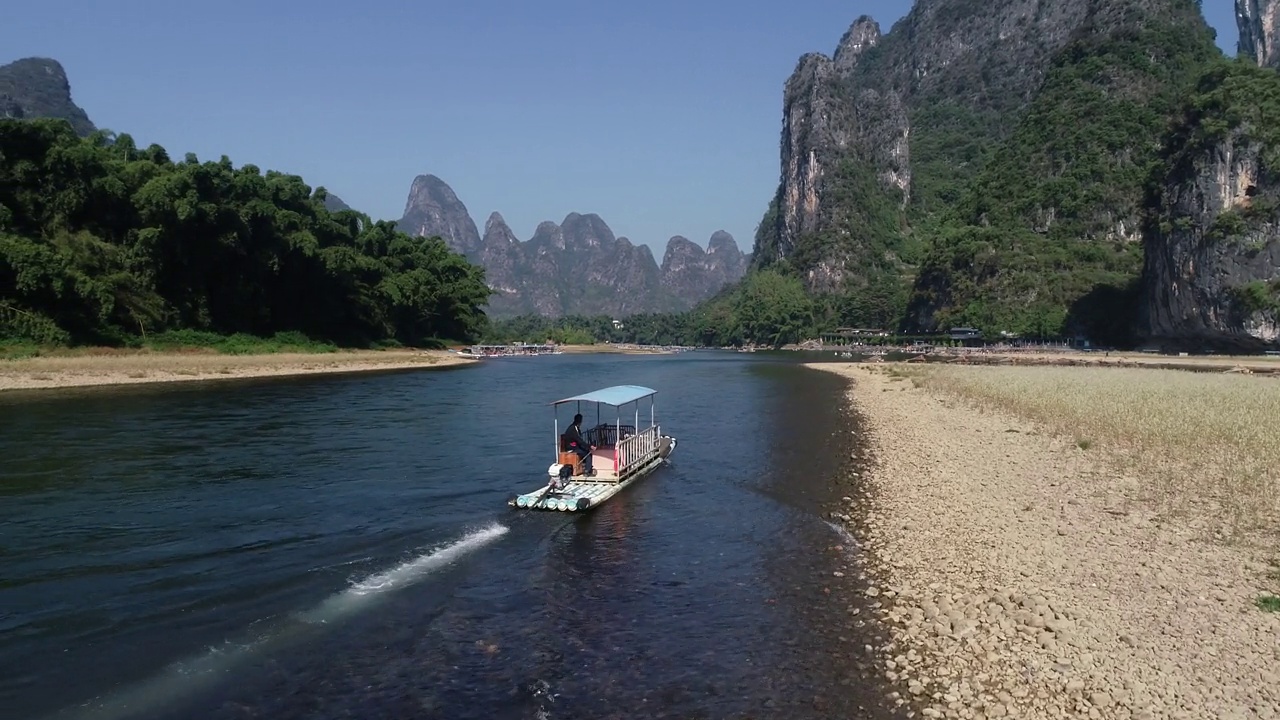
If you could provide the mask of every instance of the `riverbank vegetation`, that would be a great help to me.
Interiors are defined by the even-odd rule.
[[[1149,479],[1144,491],[1170,516],[1181,516],[1238,538],[1262,531],[1273,533],[1280,510],[1280,445],[1275,442],[1275,429],[1280,423],[1280,382],[1241,374],[1198,373],[1167,370],[1036,367],[974,367],[933,365],[896,368],[896,374],[911,382],[1029,418],[1070,439],[1084,451],[1109,453],[1136,477]]]
[[[816,307],[798,280],[771,270],[752,272],[740,282],[727,286],[712,298],[689,311],[680,313],[639,314],[617,319],[607,315],[552,318],[528,315],[492,321],[485,335],[486,342],[503,343],[518,341],[542,342],[548,340],[567,344],[622,343],[719,347],[752,343],[779,347],[812,337],[821,324]]]
[[[256,352],[284,348],[370,347],[387,343],[426,347],[478,337],[487,321],[481,308],[489,297],[483,270],[447,248],[441,239],[414,238],[355,210],[327,211],[324,188],[312,189],[299,177],[246,165],[236,168],[228,158],[201,162],[192,153],[175,163],[161,146],[138,149],[130,136],[99,132],[82,139],[62,120],[0,121],[0,340],[32,346],[99,345],[122,347],[212,347],[229,352]]]

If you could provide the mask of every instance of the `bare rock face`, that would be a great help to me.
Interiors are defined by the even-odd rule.
[[[520,279],[524,273],[524,262],[521,244],[499,212],[493,212],[486,222],[483,236],[476,260],[485,270],[488,285],[495,292],[490,297],[488,305],[492,313],[499,314],[506,312],[518,313],[523,309],[522,284]]]
[[[703,294],[698,300],[704,299],[712,295],[725,285],[735,282],[744,276],[750,263],[751,255],[742,253],[731,234],[722,230],[714,232],[709,241],[706,256],[709,278],[709,286],[703,290]]]
[[[1238,49],[1240,54],[1252,59],[1260,66],[1274,68],[1280,67],[1280,48],[1277,44],[1280,27],[1280,4],[1274,0],[1236,0],[1235,4],[1237,24],[1239,32]]]
[[[881,37],[881,31],[879,25],[870,17],[862,14],[851,26],[842,37],[833,58],[833,64],[837,72],[846,74],[851,71],[863,53],[876,45]]]
[[[884,161],[886,175],[894,176],[890,181],[905,189],[909,182],[906,142],[908,124],[897,93],[868,88],[860,90],[855,103],[848,85],[861,57],[882,39],[878,23],[863,15],[845,33],[832,60],[819,52],[803,55],[784,89],[781,152],[782,177],[775,202],[776,214],[762,223],[761,238],[757,240],[756,257],[771,263],[793,254],[800,237],[821,232],[832,219],[820,199],[829,185],[828,177],[845,155],[873,155]],[[888,146],[855,148],[853,144],[864,135],[890,136]],[[903,162],[891,160],[896,152]]]
[[[323,204],[326,209],[331,212],[339,212],[353,209],[339,197],[331,193],[327,193],[324,198]]]
[[[1142,330],[1149,342],[1171,350],[1227,352],[1256,352],[1266,349],[1280,349],[1280,177],[1274,152],[1261,138],[1257,122],[1244,121],[1214,142],[1202,142],[1189,132],[1183,145],[1171,148],[1173,162],[1156,199],[1157,212],[1146,228]],[[1280,89],[1280,77],[1270,80]],[[1237,102],[1248,104],[1250,99],[1237,98]]]
[[[697,300],[695,296],[709,282],[708,273],[707,253],[703,248],[682,236],[673,236],[668,242],[660,268],[662,286],[673,294],[683,299],[688,298],[691,304]]]
[[[22,59],[0,67],[0,118],[26,119],[47,118],[58,118],[67,120],[78,135],[86,136],[97,130],[86,113],[72,101],[70,85],[64,67],[54,59],[33,57]]]
[[[674,236],[669,240],[660,269],[663,289],[690,307],[710,297],[726,285],[739,279],[745,274],[749,261],[748,256],[743,255],[731,235],[723,231],[718,231],[712,235],[706,250],[683,236]]]
[[[477,228],[466,207],[448,184],[433,175],[427,174],[416,177],[412,184],[402,219],[397,222],[397,228],[413,236],[429,237],[438,236],[443,239],[449,248],[475,261],[482,242]]]

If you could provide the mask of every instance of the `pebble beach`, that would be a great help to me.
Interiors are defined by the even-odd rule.
[[[1191,524],[1168,518],[1142,496],[1143,480],[1114,465],[1103,452],[1090,451],[1024,417],[919,386],[889,372],[891,366],[823,363],[810,366],[850,379],[849,402],[859,416],[872,459],[859,496],[847,498],[848,528],[863,547],[866,593],[885,633],[872,654],[897,703],[908,713],[937,718],[1280,718],[1280,612],[1265,612],[1257,599],[1275,591],[1280,568],[1265,545],[1211,542]]]

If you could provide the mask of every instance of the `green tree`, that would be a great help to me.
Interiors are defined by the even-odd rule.
[[[781,274],[773,270],[764,270],[750,275],[743,284],[736,302],[736,316],[744,337],[748,340],[777,347],[800,341],[814,326],[814,306],[799,279]]]
[[[203,163],[192,153],[176,165],[159,145],[140,151],[130,136],[101,131],[80,139],[64,120],[1,121],[0,129],[0,335],[40,340],[63,336],[71,342],[129,343],[154,332],[189,331],[269,337],[281,333],[302,333],[314,339],[358,345],[394,340],[410,344],[432,344],[441,339],[470,340],[488,324],[481,310],[489,295],[482,270],[449,250],[439,238],[414,238],[354,211],[328,212],[322,188],[315,192],[299,177],[246,165],[236,168],[228,158]]]

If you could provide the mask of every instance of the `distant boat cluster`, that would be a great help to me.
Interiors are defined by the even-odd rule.
[[[463,357],[483,358],[498,357],[519,357],[563,354],[563,351],[553,344],[536,344],[515,343],[507,345],[472,345],[456,353]]]

